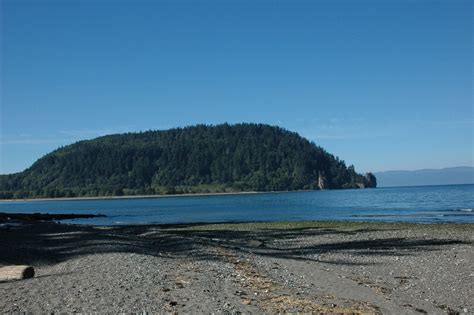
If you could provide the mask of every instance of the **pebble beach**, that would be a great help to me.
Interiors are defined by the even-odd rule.
[[[474,224],[426,224],[339,222],[301,222],[165,225],[91,226],[40,222],[13,225],[3,224],[0,230],[0,266],[26,264],[35,267],[35,278],[16,281],[0,282],[0,313],[23,312],[151,312],[214,313],[235,312],[250,313],[303,312],[359,314],[439,314],[474,313]]]

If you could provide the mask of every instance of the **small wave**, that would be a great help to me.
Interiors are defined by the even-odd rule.
[[[351,217],[368,218],[381,218],[385,217],[398,218],[425,218],[434,218],[439,217],[437,218],[450,217],[470,217],[474,216],[474,214],[469,211],[463,211],[458,213],[450,213],[446,212],[444,213],[430,212],[410,213],[388,214],[365,214],[351,215]]]
[[[410,213],[390,214],[367,214],[351,215],[351,217],[364,217],[368,218],[373,217],[375,218],[380,217],[395,217],[393,218],[400,217],[426,217],[433,216],[433,214],[431,213],[425,213],[421,212],[419,213]],[[444,216],[442,215],[441,215],[439,216]]]
[[[458,209],[454,208],[456,209],[449,209],[452,211],[467,212],[473,212],[474,210],[473,208],[456,208]]]

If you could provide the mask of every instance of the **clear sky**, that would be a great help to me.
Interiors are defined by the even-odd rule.
[[[361,171],[377,171],[395,169],[435,168],[473,164],[473,1],[446,0],[442,1],[405,0],[350,1],[230,1],[119,1],[106,0],[60,1],[1,0],[1,67],[0,174],[22,171],[38,158],[59,146],[105,134],[154,129],[162,129],[199,123],[215,124],[223,122],[259,122],[282,126],[314,141]]]

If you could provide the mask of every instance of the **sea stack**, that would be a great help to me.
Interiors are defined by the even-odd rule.
[[[376,188],[377,186],[377,182],[376,178],[374,174],[370,172],[369,172],[365,174],[365,176],[366,182],[365,187],[370,188]]]

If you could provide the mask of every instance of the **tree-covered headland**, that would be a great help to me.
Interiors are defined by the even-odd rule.
[[[284,191],[310,189],[332,189],[376,187],[376,179],[371,173],[363,175],[356,173],[353,166],[346,166],[345,162],[327,152],[322,148],[295,133],[278,127],[261,124],[223,124],[215,126],[202,125],[158,131],[109,135],[90,140],[81,141],[58,149],[37,160],[32,166],[20,173],[0,176],[0,199],[19,198],[103,196],[230,192],[249,191]]]

